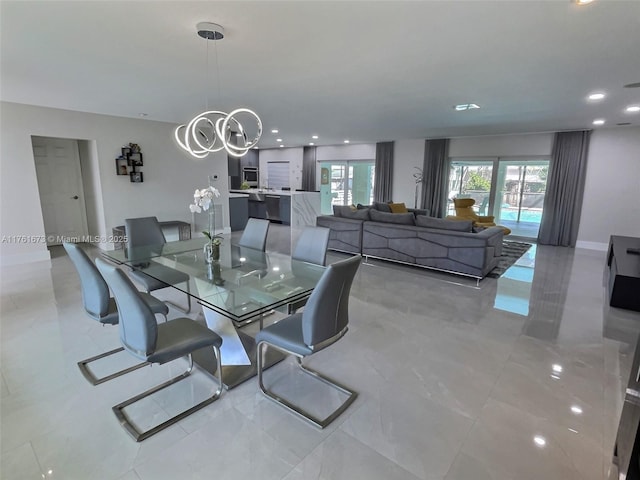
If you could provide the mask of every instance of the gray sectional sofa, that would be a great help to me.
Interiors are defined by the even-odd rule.
[[[502,251],[503,229],[499,227],[473,230],[473,222],[447,220],[429,217],[415,212],[405,213],[393,213],[381,212],[374,208],[351,211],[344,210],[334,210],[334,215],[317,216],[316,224],[330,229],[329,249],[353,253],[359,253],[366,257],[372,257],[450,272],[480,279],[485,277],[497,264]]]

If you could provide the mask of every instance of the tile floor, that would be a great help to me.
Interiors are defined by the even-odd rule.
[[[323,431],[316,430],[259,395],[255,380],[225,393],[219,401],[142,443],[135,443],[118,424],[109,407],[178,372],[187,362],[145,368],[95,387],[87,383],[77,369],[76,361],[118,345],[117,329],[98,325],[83,314],[77,275],[61,248],[54,248],[51,266],[39,264],[1,270],[1,479],[152,480],[173,479],[269,479],[586,480],[607,479],[612,474],[610,461],[622,400],[640,324],[640,313],[608,308],[603,287],[605,255],[601,252],[549,247],[535,247],[500,279],[486,279],[479,284],[462,278],[377,261],[361,265],[351,295],[351,330],[340,342],[313,357],[309,364],[359,391],[359,398],[340,418]],[[213,386],[206,374],[199,372],[156,399],[150,400],[132,413],[141,424],[151,424],[193,400],[203,398]],[[293,395],[301,395],[318,410],[337,399],[300,379],[290,360],[269,370],[268,381]],[[288,251],[288,229],[275,225],[270,229],[269,248]],[[129,356],[108,361],[103,369],[130,362]],[[166,298],[170,290],[157,295]]]

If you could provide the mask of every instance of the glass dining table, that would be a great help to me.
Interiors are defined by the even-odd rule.
[[[277,310],[287,311],[289,306],[303,304],[316,286],[326,267],[296,260],[285,254],[274,252],[265,252],[231,244],[228,235],[221,245],[219,262],[206,263],[203,249],[207,239],[201,238],[106,252],[101,255],[113,262],[143,272],[160,281],[168,280],[177,271],[187,274],[190,281],[174,285],[166,285],[192,297],[202,308],[207,326],[223,338],[221,353],[223,381],[228,390],[256,375],[256,347],[254,338],[241,329],[257,320],[261,326],[264,317]],[[209,373],[215,374],[216,362],[211,349],[204,349],[193,353],[194,362]],[[271,366],[285,357],[274,349],[268,350],[265,366]]]

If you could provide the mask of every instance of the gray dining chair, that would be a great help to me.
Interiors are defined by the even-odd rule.
[[[123,347],[135,357],[150,363],[163,364],[188,355],[188,368],[184,373],[112,407],[113,411],[121,424],[134,439],[139,442],[172,425],[191,414],[210,404],[219,398],[223,387],[220,348],[222,340],[217,334],[203,325],[189,318],[183,317],[170,320],[164,323],[158,324],[154,321],[153,313],[147,304],[140,297],[136,288],[128,277],[119,269],[100,259],[96,259],[97,266],[113,293],[120,313],[119,332]],[[216,358],[217,384],[216,389],[210,397],[157,425],[145,431],[140,431],[127,415],[124,409],[130,405],[186,378],[192,373],[193,367],[192,352],[212,346]]]
[[[74,266],[80,279],[81,289],[84,308],[89,317],[104,325],[117,325],[119,321],[119,315],[115,300],[110,296],[109,287],[94,264],[84,250],[77,244],[65,242],[63,246]],[[77,362],[78,367],[85,378],[94,386],[105,382],[148,365],[146,361],[103,377],[98,377],[90,370],[89,365],[93,362],[114,354],[121,352],[125,349],[121,347]],[[165,320],[169,309],[165,303],[148,294],[139,292],[139,296],[149,307],[154,314],[160,314],[164,316]]]
[[[305,226],[297,241],[292,255],[292,259],[324,266],[326,263],[326,257],[330,231],[329,228],[313,226]]]
[[[292,272],[296,274],[297,261],[305,262],[325,266],[326,264],[326,257],[330,232],[329,228],[313,226],[305,226],[297,241],[292,254]],[[307,302],[308,298],[304,298],[291,303],[287,307],[287,313],[291,314],[304,306]]]
[[[129,273],[130,277],[140,284],[147,293],[182,283],[186,283],[187,309],[170,301],[166,302],[185,314],[191,312],[191,300],[189,278],[187,274],[156,263],[151,262],[144,265],[134,265],[134,269]],[[136,249],[143,247],[155,247],[159,249],[167,242],[156,216],[125,219],[128,253],[129,257],[135,255]]]
[[[258,382],[261,392],[272,400],[320,428],[324,428],[342,413],[355,400],[357,393],[338,383],[303,365],[303,359],[333,344],[345,335],[348,330],[348,310],[350,289],[362,258],[358,255],[332,264],[326,269],[312,293],[303,312],[294,314],[261,330],[256,337]],[[348,396],[342,404],[324,419],[318,418],[301,407],[267,389],[264,384],[263,377],[264,357],[269,346],[282,352],[295,356],[299,367],[306,373]]]
[[[252,248],[264,252],[266,249],[266,243],[270,221],[262,219],[250,218],[247,223],[242,235],[238,243],[239,246]]]

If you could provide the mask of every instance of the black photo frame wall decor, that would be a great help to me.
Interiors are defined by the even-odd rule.
[[[143,160],[142,153],[140,152],[133,152],[128,155],[129,165],[136,167],[141,166],[143,166]]]
[[[128,160],[124,157],[119,157],[115,159],[116,167],[116,174],[119,175],[129,175]]]
[[[120,176],[129,176],[131,183],[143,183],[143,175],[139,168],[143,166],[143,157],[139,144],[130,143],[121,148],[121,155],[115,159],[116,169],[116,174]]]

